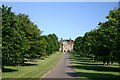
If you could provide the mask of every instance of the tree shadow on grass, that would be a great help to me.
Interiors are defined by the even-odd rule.
[[[75,57],[76,59],[71,58],[71,60],[73,64],[77,64],[77,65],[73,66],[74,68],[78,68],[78,69],[95,70],[95,71],[112,71],[112,72],[120,72],[120,67],[110,67],[110,66],[104,66],[103,64],[100,64],[100,63],[94,63],[92,60],[88,59],[85,58],[85,59],[84,58],[78,58],[78,57]],[[77,59],[77,60],[76,60]]]
[[[6,68],[1,70],[3,71],[1,72],[14,72],[19,70],[13,69]]]
[[[114,80],[112,79],[116,80],[119,80],[120,78],[120,76],[109,74],[93,73],[89,73],[81,72],[67,72],[67,76],[68,75],[73,78],[75,78],[75,80]],[[77,77],[82,77],[78,79]],[[82,78],[83,77],[85,78]]]
[[[78,80],[77,76],[78,77],[85,77],[83,78],[79,78],[80,80],[84,79],[82,80],[114,80],[112,79],[116,80],[119,80],[120,78],[119,74],[117,77],[117,75],[107,74],[95,73],[91,73],[77,72],[67,72],[67,76],[68,75],[77,79]]]
[[[118,75],[107,74],[95,73],[89,73],[81,72],[77,72],[78,76],[80,77],[84,77],[94,80],[119,80],[120,78],[120,76]]]
[[[71,67],[74,67],[72,68],[83,69],[88,70],[101,71],[107,71],[112,72],[110,71],[115,72],[120,72],[120,68],[114,67],[110,67],[98,66],[94,66],[82,65],[75,65]],[[67,66],[70,67],[72,66]]]
[[[79,64],[84,65],[97,66],[104,66],[104,64],[97,63],[93,64],[86,62],[71,62],[74,64]]]
[[[70,61],[75,62],[73,61],[78,62],[94,62],[90,59],[80,59],[76,58],[76,59],[71,58],[68,58]],[[76,60],[77,61],[75,61],[75,60]]]
[[[81,72],[77,72],[77,75],[80,77],[84,77],[89,78],[86,80],[90,79],[88,80],[119,80],[120,78],[120,73],[119,75],[120,69],[120,67],[106,67],[102,65],[104,64],[101,64],[95,63],[95,65],[91,59],[86,59],[74,56],[73,58],[69,58],[70,60],[73,64],[78,64],[73,66],[67,66],[70,67],[77,69],[91,70],[98,71],[98,72],[101,71],[114,72],[118,72],[118,75],[107,74],[101,73],[89,73]],[[79,79],[81,80],[81,78]]]
[[[25,63],[22,65],[20,66],[35,66],[39,64],[26,63]]]
[[[73,77],[77,77],[77,73],[75,72],[67,72],[67,75]]]
[[[9,66],[15,66],[13,67],[18,66],[35,66],[39,64],[27,63],[23,63],[25,64],[21,64],[13,65],[6,65]]]

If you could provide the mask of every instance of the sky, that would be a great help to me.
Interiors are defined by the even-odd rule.
[[[7,6],[12,6],[12,11],[16,13],[16,14],[21,13],[28,15],[32,22],[34,22],[38,27],[41,31],[43,31],[42,35],[46,35],[54,33],[58,36],[59,39],[63,38],[64,39],[68,39],[70,38],[74,40],[76,37],[80,36],[84,36],[85,33],[93,29],[97,28],[99,22],[104,22],[108,19],[104,18],[109,14],[109,11],[115,9],[113,8],[118,7],[118,3],[116,2],[3,2],[2,4],[6,5]]]

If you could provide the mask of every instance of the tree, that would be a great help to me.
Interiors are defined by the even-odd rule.
[[[58,37],[54,34],[50,34],[47,36],[41,36],[42,32],[35,23],[31,21],[28,15],[22,14],[21,13],[17,15],[13,12],[11,10],[12,7],[9,7],[2,5],[2,33],[3,35],[0,34],[0,36],[2,36],[2,46],[3,44],[2,51],[2,64],[3,66],[10,65],[23,65],[25,61],[29,60],[30,59],[40,58],[53,53],[54,52],[59,50]],[[1,44],[0,46],[1,48]],[[1,38],[0,39],[1,41]]]
[[[83,51],[83,46],[84,48],[83,43],[83,37],[80,36],[76,38],[74,44],[73,49],[74,47],[74,51],[79,55],[82,55]]]
[[[48,43],[47,50],[48,55],[53,53],[54,52],[59,50],[59,46],[58,37],[53,33],[54,34],[49,34],[47,39]]]
[[[120,58],[119,60],[120,54],[120,44],[117,43],[120,43],[120,26],[119,28],[120,24],[120,7],[119,9],[115,9],[110,11],[109,15],[106,18],[109,20],[105,22],[101,22],[98,24],[99,26],[98,28],[90,31],[91,32],[86,32],[84,36],[81,38],[82,37],[77,37],[75,40],[74,50],[75,50],[78,54],[81,50],[85,55],[90,57],[91,55],[97,60],[103,61],[104,64],[106,61],[108,66],[110,62],[112,63],[116,61],[120,64]],[[83,49],[81,48],[82,46],[83,48]]]
[[[17,65],[25,63],[23,62],[28,58],[32,58],[30,57],[34,58],[38,52],[37,53],[37,49],[40,47],[37,47],[39,40],[41,32],[38,28],[37,25],[36,25],[32,22],[30,20],[28,16],[28,15],[23,14],[19,14],[17,15],[13,12],[11,11],[11,7],[9,7],[2,5],[2,33],[3,33],[2,37],[3,41],[2,42],[3,46],[2,50],[3,58],[2,56],[3,63],[2,61],[3,65]]]

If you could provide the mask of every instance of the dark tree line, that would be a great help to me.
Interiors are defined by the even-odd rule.
[[[1,51],[2,41],[2,11],[0,7],[0,49]]]
[[[110,11],[108,16],[105,18],[109,19],[105,22],[101,22],[97,25],[99,25],[97,29],[91,30],[90,32],[86,32],[84,36],[82,37],[80,36],[75,39],[75,43],[74,48],[75,53],[79,55],[84,56],[90,57],[97,61],[103,61],[104,65],[106,62],[108,66],[111,63],[116,62],[118,62],[120,65],[120,8],[116,9]]]
[[[35,23],[31,21],[28,15],[22,14],[16,14],[13,12],[11,10],[12,7],[9,7],[2,5],[2,37],[2,64],[3,66],[8,65],[20,65],[24,64],[24,62],[30,59],[40,58],[51,54],[59,50],[59,45],[58,38],[54,33],[52,34],[46,35],[42,35],[41,36],[42,32]]]

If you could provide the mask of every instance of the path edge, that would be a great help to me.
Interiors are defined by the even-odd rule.
[[[63,55],[63,52],[60,53],[62,54],[57,64],[55,64],[55,66],[50,69],[47,73],[42,76],[42,78],[44,78],[51,72],[52,72],[53,69],[59,64],[61,59]]]

